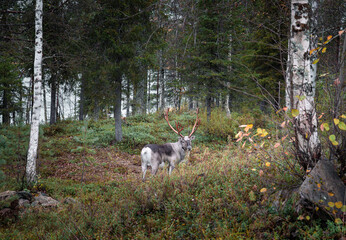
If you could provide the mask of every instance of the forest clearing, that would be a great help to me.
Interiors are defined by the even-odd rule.
[[[126,1],[109,0],[15,0],[1,2],[0,21],[0,239],[329,239],[346,240],[346,114],[345,110],[346,2],[339,0],[133,0]]]

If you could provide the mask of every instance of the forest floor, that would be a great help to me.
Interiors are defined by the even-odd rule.
[[[274,156],[275,161],[250,145],[210,138],[201,128],[198,133],[191,152],[186,158],[186,163],[181,163],[170,176],[164,171],[160,170],[157,176],[151,178],[150,170],[147,176],[148,180],[142,183],[140,150],[151,138],[159,143],[175,141],[176,137],[172,134],[165,135],[166,125],[162,119],[150,116],[154,121],[147,121],[143,123],[142,119],[134,118],[124,130],[126,134],[123,143],[114,143],[112,139],[114,131],[112,121],[82,123],[78,122],[62,123],[58,125],[45,127],[42,134],[37,167],[39,177],[37,183],[29,190],[22,183],[24,179],[27,141],[23,136],[28,136],[29,128],[21,129],[15,128],[1,132],[9,144],[1,150],[7,155],[6,161],[0,167],[6,177],[6,181],[2,186],[0,182],[1,191],[14,190],[25,190],[33,193],[42,192],[62,203],[58,208],[44,209],[30,209],[12,221],[0,222],[0,239],[339,239],[345,235],[345,227],[330,220],[322,222],[310,212],[297,213],[294,207],[298,198],[293,192],[290,197],[283,199],[281,207],[275,207],[275,197],[280,195],[282,191],[293,189],[302,181],[283,168],[282,152],[278,148],[272,149],[269,156]],[[73,198],[75,203],[65,204],[67,198]],[[264,140],[270,148],[272,138]]]
[[[140,156],[118,151],[114,148],[108,147],[106,148],[96,148],[93,153],[65,153],[57,158],[55,162],[42,160],[42,163],[48,171],[52,177],[63,179],[68,179],[76,181],[82,181],[87,183],[94,182],[101,182],[116,181],[120,178],[125,178],[130,175],[140,175],[141,171],[141,167]]]

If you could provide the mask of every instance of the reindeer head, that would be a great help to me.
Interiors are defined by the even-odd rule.
[[[191,135],[193,135],[193,134],[197,129],[200,124],[200,119],[198,118],[198,114],[199,110],[197,107],[196,114],[196,119],[195,123],[191,132],[188,136],[184,136],[180,133],[183,129],[183,128],[180,123],[175,122],[176,126],[176,129],[173,128],[169,122],[168,116],[169,108],[168,108],[165,114],[165,119],[170,127],[174,132],[180,136],[179,141],[182,146],[182,147],[184,150],[185,151],[189,151],[192,149],[191,145],[191,141],[195,139],[195,137]]]

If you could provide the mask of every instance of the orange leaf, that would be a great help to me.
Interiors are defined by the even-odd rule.
[[[285,127],[286,123],[286,121],[285,121],[283,122],[282,122],[280,126],[283,128]]]
[[[243,133],[242,131],[239,131],[237,135],[236,134],[235,138],[242,137]]]
[[[309,52],[310,55],[315,51],[317,50],[315,47],[313,50],[312,48]]]
[[[330,196],[334,196],[334,193],[330,192],[328,192],[329,197]]]
[[[332,39],[332,35],[330,35],[327,37],[327,41],[328,40]]]
[[[336,208],[340,209],[343,205],[341,201],[339,201],[335,203]]]
[[[339,78],[336,78],[334,81],[334,85],[336,85],[336,86],[340,84]]]
[[[266,192],[268,190],[265,188],[263,188],[259,191],[262,193]]]
[[[324,125],[322,123],[320,126],[321,131],[323,132],[324,130]]]
[[[283,107],[283,110],[286,112],[288,108],[287,107]]]

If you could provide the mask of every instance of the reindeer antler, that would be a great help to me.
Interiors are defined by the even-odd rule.
[[[174,129],[169,122],[168,116],[169,108],[168,108],[165,114],[165,119],[172,130],[183,138],[185,137],[180,133],[183,129],[183,128],[180,124],[180,123],[175,122],[177,130]]]
[[[197,107],[196,112],[196,120],[191,133],[189,135],[189,139],[193,134],[196,130],[197,130],[199,125],[200,125],[200,119],[198,117],[199,110]]]

